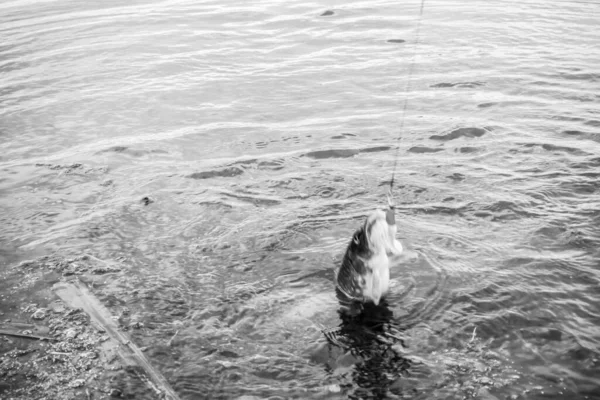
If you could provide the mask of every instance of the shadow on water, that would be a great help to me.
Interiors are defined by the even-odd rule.
[[[338,328],[323,332],[328,342],[329,362],[326,369],[329,374],[336,375],[339,370],[346,370],[343,374],[351,382],[341,385],[342,389],[350,399],[383,399],[388,397],[391,386],[411,367],[411,361],[403,356],[405,344],[402,335],[402,330],[394,318],[394,314],[385,301],[377,305],[370,303],[352,306],[351,313],[344,308],[339,310],[341,322]]]

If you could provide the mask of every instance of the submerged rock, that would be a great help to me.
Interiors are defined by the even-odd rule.
[[[36,310],[31,316],[32,319],[39,320],[45,319],[47,315],[46,309],[40,308]]]
[[[77,379],[73,381],[68,385],[72,388],[78,388],[84,386],[85,381],[82,379]]]
[[[66,338],[68,339],[72,339],[76,338],[79,334],[79,332],[74,328],[68,328],[64,333]]]

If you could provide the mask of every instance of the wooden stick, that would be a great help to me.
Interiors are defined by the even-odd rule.
[[[12,336],[15,337],[31,339],[38,340],[49,340],[54,341],[58,339],[54,338],[42,336],[35,335],[25,334],[17,332],[4,330],[0,330],[0,335]]]
[[[123,361],[127,365],[138,366],[144,373],[148,385],[160,395],[164,394],[166,399],[171,400],[180,400],[177,394],[171,387],[163,375],[154,368],[152,366],[141,350],[132,342],[124,332],[120,331],[118,326],[112,318],[111,314],[89,290],[85,285],[78,281],[72,282],[60,282],[54,285],[53,289],[60,298],[72,308],[81,308],[90,316],[92,321],[101,327],[110,337],[110,344],[112,344]]]

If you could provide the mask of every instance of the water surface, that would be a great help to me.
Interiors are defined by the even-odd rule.
[[[600,3],[580,1],[426,1],[416,46],[420,3],[391,1],[302,2],[273,0],[247,3],[196,1],[73,2],[19,0],[0,3],[0,260],[4,269],[35,254],[89,255],[119,262],[126,273],[99,277],[94,290],[117,315],[124,306],[145,326],[132,334],[183,399],[253,396],[260,398],[598,398],[600,387],[600,232],[600,29]],[[418,261],[393,265],[389,306],[357,326],[339,320],[331,272],[364,215],[383,204],[397,154],[396,191],[400,239],[419,254]]]

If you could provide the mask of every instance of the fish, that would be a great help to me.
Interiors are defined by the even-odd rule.
[[[345,306],[349,306],[356,303],[361,304],[372,303],[376,306],[380,304],[389,290],[390,276],[390,256],[403,254],[404,249],[401,243],[396,239],[397,229],[394,207],[390,204],[388,208],[383,210],[379,209],[367,216],[364,222],[354,233],[347,247],[341,263],[334,271],[334,278],[336,289],[336,294],[341,304]]]

